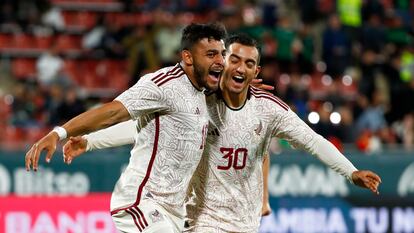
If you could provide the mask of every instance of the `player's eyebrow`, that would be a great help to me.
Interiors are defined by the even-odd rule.
[[[207,53],[215,53],[216,54],[220,52],[216,49],[210,49],[205,52]]]
[[[252,62],[250,63],[256,64],[256,61],[254,59],[248,58],[247,58],[245,62],[247,63]],[[240,60],[242,60],[242,57],[236,54],[232,53],[231,55],[230,53],[230,56],[236,58]]]

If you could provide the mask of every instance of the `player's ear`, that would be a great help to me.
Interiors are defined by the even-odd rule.
[[[190,65],[189,66],[193,65],[193,58],[191,52],[188,50],[182,50],[181,55],[182,59],[186,65]]]
[[[255,73],[255,77],[256,79],[261,70],[261,66],[257,66],[256,69]]]

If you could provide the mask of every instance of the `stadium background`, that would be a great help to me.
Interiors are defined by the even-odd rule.
[[[24,168],[24,154],[30,144],[48,132],[53,126],[58,125],[85,110],[112,99],[119,93],[135,82],[140,75],[177,62],[181,27],[191,22],[222,21],[230,32],[245,32],[261,41],[262,66],[261,79],[276,87],[275,93],[285,101],[318,132],[335,144],[357,167],[374,170],[382,176],[381,195],[377,196],[354,187],[322,165],[309,155],[292,149],[283,141],[274,139],[270,149],[272,155],[269,182],[270,201],[273,211],[272,215],[263,219],[261,232],[414,232],[414,13],[414,2],[407,0],[312,0],[277,1],[195,0],[178,1],[148,0],[37,0],[1,0],[0,8],[0,233],[115,232],[108,211],[110,193],[117,178],[128,160],[128,147],[90,153],[66,167],[61,160],[61,153],[57,153],[51,164],[43,165],[38,173],[27,173]]]

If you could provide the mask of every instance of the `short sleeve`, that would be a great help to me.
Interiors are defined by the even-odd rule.
[[[157,112],[164,112],[168,111],[169,107],[167,106],[166,102],[163,98],[163,94],[162,90],[149,79],[144,77],[133,86],[124,92],[119,95],[115,100],[121,102],[126,108],[130,114],[132,119],[136,120],[138,118],[143,115],[149,114]]]

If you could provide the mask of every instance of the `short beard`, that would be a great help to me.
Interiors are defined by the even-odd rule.
[[[198,65],[196,61],[195,60],[193,65],[194,67],[194,73],[195,79],[197,80],[197,84],[201,87],[199,88],[208,88],[207,85],[206,81],[204,80],[204,76],[206,73],[205,69]]]

